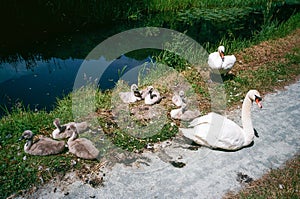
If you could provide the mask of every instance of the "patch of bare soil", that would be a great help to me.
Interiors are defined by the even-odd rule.
[[[267,63],[278,62],[284,63],[286,61],[285,57],[286,53],[291,51],[293,48],[300,47],[300,29],[297,29],[291,34],[286,37],[277,39],[276,40],[266,41],[254,46],[244,49],[243,52],[236,54],[237,61],[232,70],[230,71],[236,75],[239,71],[246,70],[257,70],[261,66],[267,64]]]

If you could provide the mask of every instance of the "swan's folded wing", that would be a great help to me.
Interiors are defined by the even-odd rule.
[[[227,55],[226,57],[225,55],[224,61],[222,65],[222,68],[226,70],[230,70],[232,68],[236,61],[236,57],[233,55]]]
[[[213,52],[215,53],[211,53],[208,58],[208,64],[212,70],[219,70],[222,66],[222,60],[218,52]]]
[[[231,150],[233,150],[238,149],[242,147],[244,142],[244,138],[243,129],[238,125],[234,122],[232,120],[226,119],[221,129],[220,130],[221,133],[217,136],[217,147],[220,148]]]
[[[212,112],[208,114],[194,119],[194,120],[191,121],[188,127],[194,127],[201,124],[208,123],[210,124],[214,118],[219,118],[218,114]],[[222,115],[221,117],[223,117]]]

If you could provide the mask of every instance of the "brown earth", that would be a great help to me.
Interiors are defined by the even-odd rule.
[[[261,66],[270,63],[275,62],[279,62],[283,63],[286,62],[285,56],[287,52],[291,52],[293,48],[300,48],[300,29],[297,29],[291,34],[286,37],[277,39],[275,40],[265,41],[257,45],[244,49],[243,52],[236,54],[237,61],[232,70],[232,74],[236,74],[240,71],[245,70],[257,70]]]

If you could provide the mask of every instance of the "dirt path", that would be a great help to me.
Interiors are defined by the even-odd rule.
[[[276,168],[280,166],[295,154],[300,151],[299,138],[300,140],[300,80],[284,90],[264,96],[263,104],[264,108],[261,110],[254,106],[252,110],[252,117],[253,123],[260,137],[256,138],[253,146],[234,152],[228,152],[212,150],[205,148],[200,148],[197,150],[192,150],[188,149],[189,144],[180,138],[175,139],[169,143],[164,143],[158,152],[154,153],[150,152],[143,153],[138,159],[129,166],[121,163],[114,166],[111,171],[105,171],[104,187],[93,188],[89,185],[84,183],[80,180],[70,183],[65,180],[58,182],[53,181],[38,189],[31,195],[27,198],[138,198],[221,198],[226,192],[240,189],[242,184],[236,180],[238,172],[241,172],[254,179],[259,178],[271,168]],[[240,124],[240,110],[235,110],[229,113],[229,117]],[[170,161],[180,162],[181,168],[173,166]]]

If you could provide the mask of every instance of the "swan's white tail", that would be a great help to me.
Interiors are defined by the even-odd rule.
[[[198,139],[195,137],[195,133],[193,128],[179,128],[179,132],[180,131],[183,133],[184,137],[188,138],[192,140]]]
[[[207,146],[209,147],[210,146],[208,142],[199,135],[196,135],[195,130],[194,128],[179,128],[179,130],[183,133],[184,137],[185,137],[195,142],[200,145]]]

